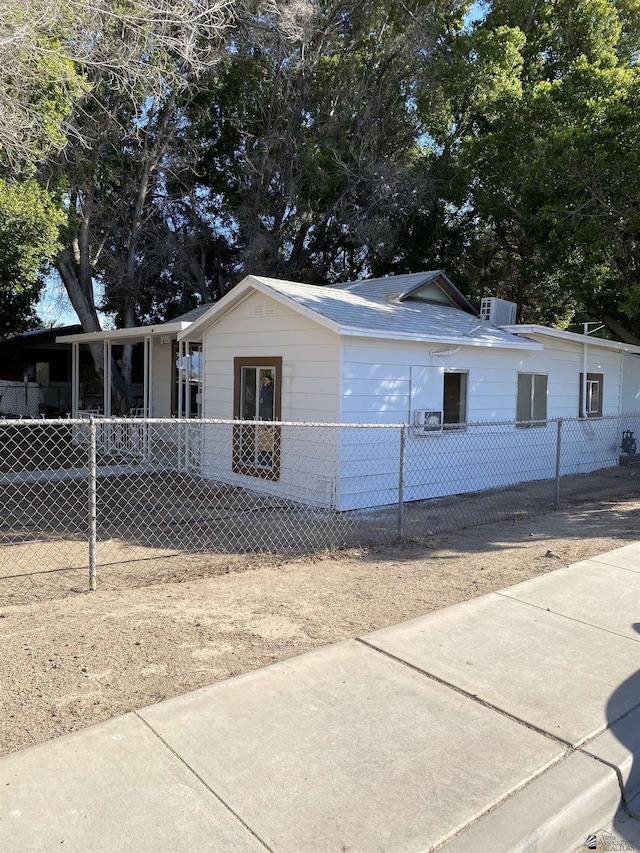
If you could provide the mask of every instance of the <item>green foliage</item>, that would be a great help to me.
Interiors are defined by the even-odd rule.
[[[457,228],[460,238],[452,255],[459,273],[477,291],[490,292],[518,301],[521,319],[565,326],[574,318],[604,319],[612,328],[621,324],[632,337],[640,335],[640,232],[637,201],[640,196],[638,82],[638,3],[609,0],[560,0],[554,1],[496,0],[487,6],[487,16],[471,31],[452,38],[449,68],[441,68],[436,104],[431,93],[423,97],[422,107],[451,179],[443,192],[448,205],[442,228],[451,235]]]
[[[275,39],[257,47],[251,37],[237,40],[222,67],[198,125],[201,147],[200,180],[232,224],[230,235],[241,262],[231,273],[234,280],[251,271],[321,283],[393,268],[399,243],[415,207],[432,204],[435,196],[430,178],[422,166],[429,154],[421,140],[424,131],[415,104],[417,81],[439,50],[447,27],[460,27],[467,3],[412,2],[407,4],[373,1],[317,4],[315,27],[309,41],[287,46]]]
[[[58,249],[58,230],[64,219],[64,213],[54,199],[33,180],[16,183],[9,183],[0,179],[0,336],[21,331],[37,322],[32,309],[42,287],[45,264],[52,261]]]
[[[28,178],[37,173],[43,186],[63,186],[71,223],[65,233],[65,279],[88,323],[97,323],[91,282],[101,279],[106,307],[124,324],[178,313],[200,299],[216,298],[247,273],[262,273],[321,283],[372,274],[445,267],[473,300],[490,293],[518,301],[520,319],[565,327],[576,319],[604,319],[611,329],[640,341],[640,0],[487,0],[483,19],[468,25],[469,0],[311,0],[295,4],[201,4],[211,14],[207,30],[191,28],[192,0],[89,0],[77,21],[64,3],[45,0],[7,0],[0,26],[29,34],[21,43],[9,38],[0,99],[5,125],[0,131],[0,168],[22,175],[24,196],[35,190]],[[8,275],[29,293],[23,315],[37,290],[39,262],[52,256],[53,232],[28,228],[26,218],[11,244],[24,266]],[[55,15],[34,30],[33,3]],[[49,202],[44,192],[30,213]],[[7,255],[2,267],[16,269]],[[281,26],[287,9],[294,17]],[[237,26],[225,29],[232,14]]]
[[[0,108],[3,120],[0,126],[0,168],[16,174],[33,171],[34,166],[50,153],[61,148],[67,139],[63,125],[70,114],[73,105],[86,89],[85,81],[71,57],[67,41],[73,37],[73,17],[70,8],[51,17],[52,5],[22,0],[6,0],[0,13]]]

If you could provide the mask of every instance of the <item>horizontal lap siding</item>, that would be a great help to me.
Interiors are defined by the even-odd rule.
[[[409,436],[407,443],[405,478],[405,493],[408,500],[463,493],[516,484],[520,482],[553,478],[555,474],[557,429],[555,424],[549,424],[545,427],[524,429],[507,426],[469,428],[458,433],[444,433],[438,436]]]
[[[339,362],[339,336],[262,294],[254,293],[204,333],[205,364],[204,413],[207,418],[233,418],[234,362],[235,357],[282,357],[282,421],[336,423],[338,414]],[[290,500],[296,500],[319,506],[332,506],[335,500],[338,458],[337,429],[281,427],[280,475],[278,481],[264,480],[232,472],[231,426],[217,436],[206,440],[205,476]]]
[[[338,505],[341,510],[358,509],[379,506],[393,503],[398,500],[400,438],[399,428],[358,428],[342,427],[340,438],[340,476]]]
[[[348,339],[344,346],[342,391],[341,396],[342,420],[346,422],[395,422],[409,422],[414,408],[442,408],[442,378],[437,387],[428,389],[424,405],[412,406],[412,367],[432,368],[434,376],[447,368],[469,371],[468,418],[475,420],[500,420],[513,418],[515,414],[516,362],[521,359],[522,353],[489,350],[467,346],[449,357],[429,357],[429,350],[442,350],[444,346],[417,342],[375,341]]]
[[[463,347],[450,355],[429,355],[429,351],[443,350],[444,346],[425,343],[345,338],[343,353],[343,375],[341,399],[343,422],[393,422],[387,415],[395,414],[398,422],[410,422],[412,409],[411,400],[411,367],[433,368],[434,375],[451,369],[468,372],[468,421],[515,420],[518,372],[548,373],[548,417],[577,417],[579,413],[580,375],[583,369],[582,345],[546,339],[544,351],[504,350],[476,347]],[[603,414],[616,414],[620,409],[620,353],[588,346],[587,372],[604,373]],[[426,398],[425,404],[414,408],[441,408],[441,380]],[[637,405],[640,409],[640,386]],[[371,419],[371,413],[379,415]]]
[[[280,439],[280,475],[277,482],[233,472],[231,462],[233,435],[233,424],[206,424],[203,445],[203,477],[238,486],[279,499],[325,508],[335,507],[338,446],[338,427],[304,427],[286,426],[278,427]]]
[[[561,474],[585,473],[618,464],[620,454],[621,428],[625,425],[617,419],[588,419],[563,424],[562,433]]]
[[[515,484],[523,481],[552,478],[555,474],[556,425],[550,423],[547,427],[524,430],[509,426],[482,427],[430,436],[416,436],[409,427],[406,433],[404,475],[404,499],[410,501],[452,495]],[[399,430],[395,443],[387,440],[388,454],[380,453],[370,465],[358,454],[342,452],[341,461],[340,507],[344,509],[380,505],[397,501],[399,476]],[[345,440],[340,444],[344,451]]]
[[[535,368],[533,372],[545,372],[549,374],[548,387],[548,406],[547,415],[551,418],[579,416],[580,396],[580,375],[583,371],[583,345],[548,339],[544,341],[545,351],[535,354],[537,358],[533,364]],[[603,415],[620,413],[621,390],[620,383],[621,361],[622,354],[613,350],[607,350],[587,343],[587,373],[603,373]]]
[[[445,350],[443,345],[349,338],[343,344],[343,376],[341,398],[341,421],[348,423],[411,423],[415,408],[442,409],[442,373],[448,369],[468,372],[467,415],[468,422],[514,421],[516,414],[518,372],[548,374],[547,418],[575,418],[579,415],[580,375],[583,369],[583,345],[545,339],[543,351],[510,350],[464,347],[449,355],[428,354],[430,350]],[[405,499],[416,500],[490,488],[555,477],[557,425],[550,423],[546,427],[525,429],[513,425],[477,428],[422,437],[407,429],[405,480]],[[361,450],[351,448],[354,438],[341,438],[339,507],[343,509],[377,506],[398,500],[398,442],[385,442],[376,453],[361,433]],[[613,422],[589,420],[586,424],[572,425],[563,437],[562,474],[586,472],[618,463],[619,428]],[[587,372],[604,374],[603,414],[614,414],[620,412],[620,353],[587,345]],[[634,378],[626,379],[627,397],[633,396]],[[418,377],[426,387],[415,388]]]
[[[511,424],[469,426],[466,430],[446,432],[425,436],[416,435],[409,426],[406,430],[403,488],[405,501],[421,500],[509,486],[531,481],[547,481],[550,501],[555,491],[558,427],[557,422],[550,422],[542,427],[518,428]],[[354,429],[344,427],[340,442],[341,468],[339,508],[345,510],[374,507],[398,502],[400,430]],[[560,476],[589,472],[616,465],[618,461],[621,427],[635,428],[637,436],[640,415],[620,423],[617,418],[565,421],[561,427]]]
[[[285,306],[261,294],[254,293],[204,333],[205,367],[204,411],[206,417],[229,418],[233,416],[233,389],[234,357],[281,357],[283,362],[282,391],[282,419],[289,421],[306,420],[312,413],[314,421],[335,422],[337,418],[339,355],[339,339],[337,335]],[[256,316],[256,311],[274,311],[275,313]]]

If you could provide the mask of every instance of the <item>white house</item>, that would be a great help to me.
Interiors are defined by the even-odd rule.
[[[405,438],[405,498],[411,500],[554,476],[556,460],[547,450],[556,439],[557,418],[584,419],[564,450],[563,473],[585,472],[617,463],[620,425],[613,436],[606,416],[640,412],[640,347],[543,327],[514,325],[509,303],[484,299],[480,315],[440,270],[322,287],[249,275],[220,301],[192,316],[163,326],[73,336],[73,343],[137,339],[145,341],[145,413],[156,417],[194,415],[209,419],[232,419],[242,423],[203,433],[198,457],[201,475],[295,499],[345,509],[386,504],[397,499],[400,430],[379,432],[385,451],[373,454],[356,429],[273,427],[270,422],[309,422],[319,424],[409,424]],[[472,426],[481,422],[494,424],[488,448],[487,430]],[[530,460],[523,472],[523,452]]]

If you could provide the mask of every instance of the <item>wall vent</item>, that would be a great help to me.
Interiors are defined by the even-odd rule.
[[[517,305],[515,303],[495,297],[486,297],[481,300],[480,315],[482,319],[496,326],[505,326],[515,324],[516,320]]]
[[[265,304],[263,303],[259,303],[254,306],[254,316],[262,317],[263,316],[274,316],[276,313],[276,305],[272,302]]]

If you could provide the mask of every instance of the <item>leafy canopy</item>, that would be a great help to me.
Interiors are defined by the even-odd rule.
[[[33,179],[13,184],[0,179],[0,335],[24,330],[38,324],[32,308],[43,286],[46,264],[52,262],[59,248],[58,231],[64,217],[58,205],[51,198]]]

